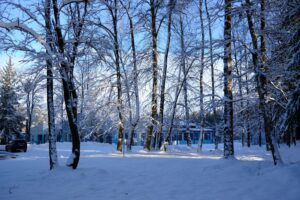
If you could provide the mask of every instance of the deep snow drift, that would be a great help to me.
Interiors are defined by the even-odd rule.
[[[265,147],[252,146],[251,148],[242,148],[239,143],[235,145],[236,159],[224,159],[221,151],[214,151],[212,145],[205,145],[202,153],[196,153],[196,147],[190,148],[183,146],[176,146],[170,147],[168,152],[147,152],[136,146],[132,153],[128,153],[124,156],[116,151],[115,145],[92,143],[81,143],[81,159],[77,170],[72,170],[64,166],[69,155],[70,155],[71,143],[57,143],[60,167],[53,171],[49,171],[47,144],[39,145],[30,145],[27,153],[17,153],[16,158],[0,160],[0,200],[7,200],[48,200],[84,199],[89,200],[119,200],[126,199],[135,200],[174,199],[183,200],[187,199],[196,200],[211,200],[215,199],[230,200],[259,199],[263,200],[272,199],[296,200],[300,199],[300,144],[291,148],[282,145],[280,150],[285,163],[283,166],[273,166],[270,154],[265,151]]]

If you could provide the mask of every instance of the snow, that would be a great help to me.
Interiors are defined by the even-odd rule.
[[[274,166],[270,153],[265,151],[265,147],[252,146],[251,148],[243,147],[238,143],[235,144],[235,158],[224,159],[222,150],[214,151],[214,145],[203,145],[202,153],[197,153],[197,145],[191,147],[181,146],[168,146],[168,152],[153,151],[147,152],[141,147],[133,147],[132,153],[126,153],[124,158],[122,153],[116,152],[116,145],[89,143],[81,143],[81,156],[78,169],[74,170],[64,166],[71,152],[71,143],[57,143],[58,157],[61,166],[49,172],[48,144],[38,145],[28,145],[28,153],[16,153],[16,158],[0,160],[0,194],[1,200],[14,199],[12,200],[25,199],[36,200],[40,199],[47,200],[80,199],[97,200],[102,199],[119,200],[126,199],[135,200],[170,199],[174,200],[193,199],[197,200],[206,199],[226,199],[256,200],[275,199],[295,200],[300,198],[300,143],[295,147],[289,148],[283,145],[279,148],[285,165]]]

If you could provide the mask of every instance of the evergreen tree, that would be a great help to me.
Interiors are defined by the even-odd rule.
[[[16,91],[15,93],[16,79],[16,73],[13,67],[13,65],[11,59],[11,57],[5,67],[1,70],[0,81],[0,129],[2,133],[6,139],[7,140],[13,136],[11,135],[15,135],[18,136],[21,131],[23,124],[22,125],[23,118],[21,114],[17,111],[18,103],[18,99]]]

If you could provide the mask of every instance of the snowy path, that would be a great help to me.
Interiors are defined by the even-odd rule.
[[[293,200],[299,199],[300,193],[300,169],[299,146],[292,151],[294,156],[287,156],[287,165],[274,168],[270,155],[262,148],[257,147],[247,148],[236,147],[237,159],[233,160],[223,160],[221,151],[217,152],[210,151],[211,146],[206,146],[202,154],[195,153],[195,149],[179,148],[171,149],[170,153],[154,152],[145,152],[138,148],[123,158],[122,154],[115,152],[115,146],[93,143],[83,143],[81,160],[78,169],[74,171],[63,166],[70,152],[70,143],[58,144],[60,167],[54,171],[48,172],[48,154],[47,145],[30,145],[27,153],[17,153],[17,159],[0,160],[0,194],[1,200],[27,200],[57,200],[75,199],[98,200],[120,200],[124,199],[136,200],[169,199],[176,200],[195,199],[199,200],[228,199],[234,200],[253,199],[278,199]],[[284,154],[292,152],[283,149]]]

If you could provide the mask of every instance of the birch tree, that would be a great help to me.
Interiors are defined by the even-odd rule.
[[[48,127],[49,149],[49,153],[50,171],[58,165],[57,153],[56,148],[56,144],[55,123],[54,103],[53,80],[53,61],[49,58],[52,52],[48,51],[47,50],[48,58],[46,59],[47,75],[47,99],[48,121]],[[53,35],[52,33],[53,29],[51,25],[51,4],[50,0],[45,0],[44,10],[45,14],[45,21],[46,37],[46,41],[49,46],[50,50],[53,51]]]
[[[51,15],[53,18],[52,22],[53,24],[53,31],[52,35],[53,43],[49,44],[42,34],[40,34],[38,29],[31,28],[26,24],[26,20],[12,20],[8,22],[0,21],[0,27],[10,30],[18,30],[30,35],[34,40],[41,44],[46,51],[46,55],[43,51],[38,54],[48,57],[48,56],[58,64],[63,87],[65,105],[72,137],[72,154],[68,160],[67,165],[76,170],[79,161],[80,153],[80,142],[77,123],[77,101],[78,101],[76,88],[74,80],[74,68],[77,56],[78,56],[78,47],[80,44],[82,31],[87,13],[88,5],[88,1],[78,2],[69,1],[65,3],[65,1],[60,4],[56,0],[52,0],[52,9],[50,9]],[[44,26],[32,12],[18,4],[8,2],[8,4],[20,9],[29,19],[33,21],[42,28],[45,33]],[[70,26],[65,31],[61,20],[66,18],[61,16],[66,8],[70,13],[69,24]],[[73,31],[73,34],[67,34],[69,30]],[[51,44],[55,44],[52,49]],[[65,38],[66,35],[71,38]],[[24,48],[20,50],[24,50]],[[29,50],[25,48],[25,50]]]
[[[200,50],[201,48],[200,67],[200,108],[200,122],[201,130],[199,134],[198,151],[202,150],[202,146],[204,137],[203,138],[204,131],[203,133],[204,125],[204,104],[203,99],[204,101],[203,86],[203,81],[204,63],[205,37],[204,27],[203,12],[203,0],[199,0],[199,10],[200,18],[201,36],[201,43]],[[214,84],[213,81],[212,84]],[[207,10],[207,5],[206,8]],[[211,53],[212,55],[212,52]],[[212,63],[212,60],[211,61]]]
[[[232,60],[231,37],[231,25],[232,5],[232,1],[230,0],[225,0],[224,11],[225,12],[224,19],[224,59],[223,57],[224,65],[224,154],[225,158],[231,157],[234,156],[233,135],[233,100],[232,91],[233,87],[232,76]]]
[[[168,7],[168,13],[167,32],[167,39],[166,46],[164,54],[163,70],[162,75],[161,85],[160,92],[160,99],[159,118],[159,125],[158,140],[157,144],[159,149],[161,148],[164,140],[163,130],[164,124],[164,117],[165,97],[165,91],[167,75],[168,59],[168,57],[170,49],[171,39],[171,35],[172,31],[171,30],[172,22],[172,18],[173,10],[176,4],[176,0],[169,0]]]
[[[149,124],[147,128],[147,133],[146,140],[144,146],[145,150],[150,150],[151,148],[151,143],[153,131],[157,131],[157,109],[158,79],[158,60],[157,41],[158,35],[157,31],[157,27],[156,23],[157,19],[157,15],[160,5],[162,2],[158,0],[149,0],[150,11],[151,21],[151,34],[152,56],[152,86],[151,111],[150,120]]]
[[[120,1],[126,12],[129,22],[130,33],[131,45],[132,54],[133,72],[133,85],[134,89],[135,105],[135,116],[133,120],[129,120],[131,121],[131,128],[130,133],[128,147],[130,151],[131,149],[131,148],[134,143],[135,130],[137,126],[140,119],[140,99],[139,95],[138,76],[138,71],[137,56],[136,49],[135,36],[133,18],[132,14],[130,12],[132,3],[130,0],[127,4],[127,6],[121,1]]]

